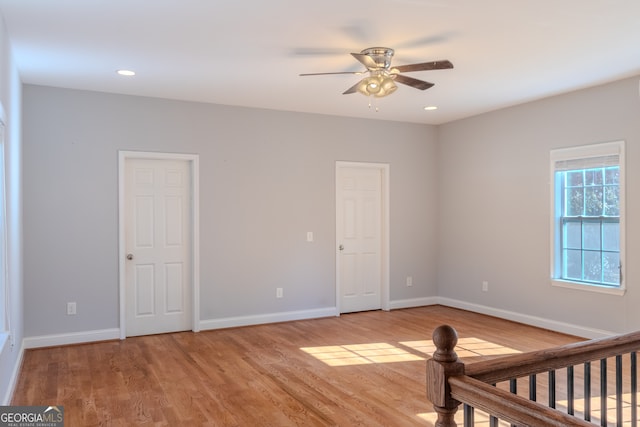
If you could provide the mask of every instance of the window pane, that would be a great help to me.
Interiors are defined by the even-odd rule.
[[[582,237],[581,222],[569,222],[565,224],[564,248],[577,249],[582,249]]]
[[[604,216],[619,216],[619,186],[608,186],[604,188],[605,194],[605,201]]]
[[[569,171],[566,173],[567,179],[567,186],[571,187],[582,186],[583,186],[583,173],[582,169],[577,171]]]
[[[602,249],[606,251],[619,251],[620,241],[620,232],[619,223],[615,222],[615,223],[606,222],[602,224]]]
[[[582,216],[584,211],[583,206],[583,188],[575,188],[567,189],[566,194],[567,199],[566,204],[566,216]]]
[[[600,223],[589,222],[585,222],[583,225],[583,249],[600,250],[601,246]]]
[[[602,278],[602,269],[601,252],[584,251],[584,280],[596,282],[600,282]]]
[[[598,186],[595,187],[585,188],[585,216],[599,216],[603,215],[603,188]]]
[[[590,169],[585,171],[584,185],[586,186],[591,185],[602,185],[603,183],[603,179],[602,175],[603,169]]]
[[[617,285],[620,283],[620,273],[619,264],[620,266],[619,254],[615,253],[605,252],[603,255],[603,282],[605,283]]]
[[[579,250],[567,250],[563,253],[565,254],[564,259],[565,263],[564,264],[565,269],[564,274],[564,278],[578,280],[582,280],[582,252]]]
[[[605,169],[605,183],[608,184],[619,184],[619,167],[611,167]]]

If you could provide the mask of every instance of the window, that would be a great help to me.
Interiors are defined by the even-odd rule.
[[[552,281],[554,285],[573,287],[616,293],[623,293],[624,286],[624,142],[613,142],[551,151],[552,191]]]

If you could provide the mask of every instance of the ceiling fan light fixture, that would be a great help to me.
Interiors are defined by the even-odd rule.
[[[369,96],[373,94],[373,91],[375,91],[375,87],[377,86],[377,82],[372,77],[369,77],[362,79],[359,83],[356,90],[366,96]]]
[[[384,97],[394,92],[397,88],[391,76],[378,74],[362,79],[356,90],[366,96]]]
[[[394,92],[397,88],[392,78],[388,76],[386,76],[382,78],[381,87],[381,92],[382,90],[385,94],[380,96],[385,96],[390,94]]]

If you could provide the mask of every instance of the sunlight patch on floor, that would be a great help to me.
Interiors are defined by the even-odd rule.
[[[490,416],[486,413],[476,410],[474,412],[474,427],[486,427],[490,426]],[[417,414],[419,418],[423,419],[429,423],[433,426],[437,420],[437,413],[433,412],[423,413]],[[456,413],[454,418],[459,427],[464,425],[464,413],[461,406],[460,408]],[[510,423],[500,420],[498,422],[498,426],[503,427],[509,427]]]
[[[520,351],[481,339],[470,337],[468,338],[460,338],[455,350],[460,358],[483,356],[496,356],[521,353]],[[418,341],[404,341],[399,343],[403,345],[430,356],[435,352],[436,348],[431,340],[422,340]]]
[[[301,350],[330,366],[343,366],[367,364],[416,361],[425,360],[435,352],[436,348],[431,340],[421,340],[417,341],[400,341],[397,346],[387,343],[372,343],[328,346],[310,347],[302,347]],[[483,356],[494,356],[521,353],[517,350],[476,338],[460,338],[455,349],[460,358]],[[426,357],[421,357],[399,347],[406,347],[416,352],[422,353]]]
[[[460,338],[456,350],[460,358],[479,356],[499,356],[511,354],[519,354],[521,351],[481,339],[471,337],[467,338]]]
[[[418,341],[408,341],[398,342],[402,345],[424,354],[431,357],[436,350],[435,346],[431,340],[420,340]]]
[[[426,360],[423,358],[415,355],[402,349],[387,343],[370,343],[366,344],[359,344],[336,346],[304,347],[300,349],[330,366],[341,366],[382,363],[417,361]]]

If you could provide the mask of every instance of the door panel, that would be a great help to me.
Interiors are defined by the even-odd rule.
[[[165,204],[166,213],[165,211],[166,225],[166,245],[169,247],[178,247],[183,245],[183,237],[182,233],[183,229],[182,225],[183,221],[182,214],[184,203],[183,197],[176,197],[173,196],[165,198]]]
[[[135,240],[135,246],[138,248],[148,247],[147,248],[153,247],[154,229],[153,219],[154,215],[153,212],[154,202],[153,197],[147,196],[138,196],[134,198],[135,208]]]
[[[191,276],[190,207],[191,187],[189,162],[180,160],[127,159],[125,165],[125,229],[126,251],[132,257],[126,261],[126,335],[131,336],[189,330],[192,326],[191,301],[192,280]]]
[[[183,292],[185,285],[183,282],[183,265],[180,263],[168,263],[166,266],[166,292],[167,294],[165,299],[166,303],[166,312],[171,313],[177,313],[184,310],[184,292]]]
[[[155,315],[155,284],[154,265],[149,265],[137,264],[135,267],[135,277],[134,282],[132,285],[135,290],[135,314],[137,317]]]
[[[342,295],[348,298],[357,296],[357,265],[357,258],[356,254],[350,253],[343,253],[341,256],[341,269],[340,280],[342,287]]]

